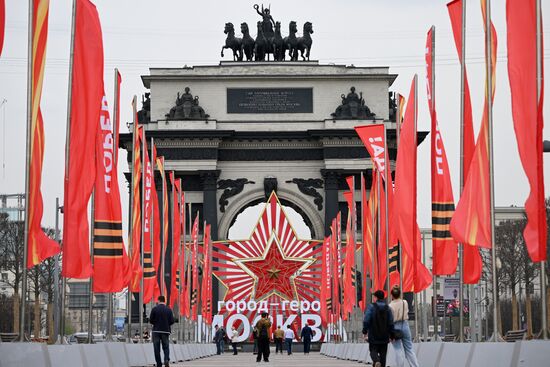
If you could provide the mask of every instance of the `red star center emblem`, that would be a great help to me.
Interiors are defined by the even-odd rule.
[[[313,263],[316,261],[312,258],[294,258],[285,256],[281,245],[275,233],[272,233],[261,258],[236,259],[232,260],[255,280],[251,299],[258,301],[275,294],[287,300],[298,300],[295,282],[295,278],[299,275]]]

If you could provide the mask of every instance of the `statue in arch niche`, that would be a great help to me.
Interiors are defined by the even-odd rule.
[[[376,114],[372,113],[368,106],[365,103],[362,93],[357,94],[354,86],[352,86],[349,93],[347,95],[343,94],[341,96],[341,103],[331,115],[335,119],[371,119],[375,118]]]
[[[175,104],[165,116],[167,120],[198,120],[205,119],[209,118],[209,115],[205,113],[204,109],[199,105],[199,96],[192,97],[194,96],[190,93],[190,87],[185,87],[185,93],[181,94],[178,91],[176,99]]]

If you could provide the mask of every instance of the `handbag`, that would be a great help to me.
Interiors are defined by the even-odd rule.
[[[395,340],[399,340],[403,339],[403,335],[404,337],[402,330],[396,329],[394,329],[392,337]],[[403,300],[402,315],[402,321],[406,321],[404,319],[404,302]]]

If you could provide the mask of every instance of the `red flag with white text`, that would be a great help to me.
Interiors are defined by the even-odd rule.
[[[117,165],[113,135],[113,128],[109,113],[107,100],[105,95],[102,102],[98,133],[96,140],[96,168],[97,172],[94,193],[94,265],[94,270],[93,292],[98,293],[112,293],[121,291],[128,285],[130,264],[123,241],[123,235],[121,201],[118,183]]]
[[[433,39],[433,31],[431,28],[427,35],[425,60],[426,60],[427,81],[426,81],[428,101],[431,119],[431,186],[432,208],[432,272],[436,275],[451,275],[456,272],[458,260],[458,245],[453,239],[450,232],[450,223],[454,210],[454,200],[451,183],[450,172],[443,140],[442,135],[439,129],[435,105],[435,98],[434,91],[431,90],[431,81],[435,71],[432,69],[433,51],[432,47]]]

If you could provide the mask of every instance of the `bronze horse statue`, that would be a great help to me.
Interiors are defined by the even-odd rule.
[[[232,23],[226,23],[225,26],[224,32],[227,36],[225,43],[221,50],[221,57],[224,57],[224,49],[231,49],[233,52],[233,61],[243,61],[242,39],[235,37],[235,32],[234,27]]]
[[[255,61],[265,61],[266,55],[269,51],[269,47],[270,45],[268,40],[265,36],[263,30],[262,22],[258,21],[257,24],[257,32],[258,30],[257,36],[255,42],[254,52],[255,56]]]
[[[284,41],[281,35],[280,26],[281,26],[280,22],[277,21],[275,25],[275,31],[274,36],[272,40],[272,45],[273,57],[275,61],[283,61],[285,58],[285,46]]]
[[[297,30],[297,26],[295,21],[291,21],[289,24],[289,36],[285,37],[284,39],[284,43],[285,49],[289,51],[289,57],[291,61],[297,61],[298,56],[297,45],[298,39],[296,36]]]
[[[242,50],[247,61],[252,61],[254,57],[254,53],[255,43],[254,39],[250,36],[249,29],[247,24],[246,22],[241,24],[241,33],[243,34],[242,43]]]
[[[311,34],[313,33],[312,24],[311,22],[306,22],[303,27],[303,36],[298,38],[297,42],[296,53],[296,60],[298,56],[298,51],[300,51],[300,55],[305,62],[306,58],[309,62],[310,53],[312,42]],[[305,56],[303,55],[305,51]]]

